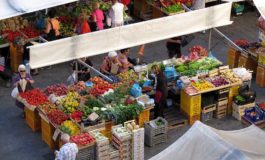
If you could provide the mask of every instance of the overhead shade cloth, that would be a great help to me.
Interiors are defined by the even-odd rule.
[[[40,10],[57,6],[73,2],[78,1],[76,0],[0,0],[0,20],[4,19],[9,18],[27,13],[34,12]]]
[[[231,24],[230,17],[232,3],[227,3],[212,7],[185,13],[142,22],[115,28],[108,29],[101,31],[90,33],[54,41],[41,44],[29,47],[30,49],[30,66],[33,68],[37,68],[60,63],[84,57],[88,57],[108,52],[113,50],[117,50],[130,47],[157,41],[169,38],[188,34],[208,29],[213,27],[217,27]]]
[[[254,125],[240,130],[230,131],[224,131],[215,129],[208,126],[204,124],[199,121],[197,121],[186,133],[175,142],[164,150],[149,160],[264,160],[265,158],[265,151],[264,153],[265,143],[264,139],[265,137],[265,132]]]
[[[265,1],[263,0],[253,0],[255,5],[256,6],[260,13],[263,17],[265,20]]]

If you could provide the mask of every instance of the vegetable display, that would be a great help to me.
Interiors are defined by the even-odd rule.
[[[72,92],[67,92],[69,93],[65,96],[67,97],[62,98],[60,101],[63,107],[63,111],[68,114],[70,114],[76,110],[79,105],[80,97],[80,95],[76,92],[70,91]]]
[[[113,89],[115,87],[111,86],[113,85],[109,83],[98,77],[95,77],[90,80],[94,83],[94,84],[92,88],[92,89],[88,92],[92,95],[96,97],[101,95],[108,91],[109,89]]]
[[[213,86],[211,84],[204,80],[200,80],[196,81],[192,81],[192,86],[198,90],[199,91],[203,91],[213,88]]]
[[[56,125],[61,125],[61,123],[62,123],[69,118],[65,115],[65,113],[59,110],[53,110],[51,111],[47,114],[47,116],[52,123]]]
[[[118,74],[118,78],[124,83],[136,82],[138,80],[138,76],[137,75],[133,70],[129,70],[128,72],[125,72]]]
[[[241,79],[235,75],[231,69],[225,69],[227,70],[223,70],[220,75],[222,77],[229,81],[231,83],[236,83],[241,81]]]
[[[74,143],[76,143],[78,147],[86,146],[96,141],[95,140],[89,133],[82,133],[74,136],[71,136],[70,140]]]
[[[71,118],[77,122],[80,122],[84,113],[81,111],[75,110],[77,111],[75,111],[71,114]]]
[[[59,128],[60,128],[62,132],[69,134],[71,136],[72,136],[76,135],[80,133],[80,130],[76,124],[70,120],[67,120],[63,122]]]
[[[47,95],[53,94],[57,96],[62,96],[67,94],[68,90],[67,86],[63,84],[54,84],[56,85],[52,85],[47,87],[46,88],[44,91],[45,94],[46,92],[46,96]]]
[[[214,85],[216,87],[225,86],[223,85],[227,85],[230,83],[228,82],[223,78],[219,76],[214,76],[216,77],[212,77],[205,79]]]
[[[28,104],[35,106],[37,106],[46,102],[48,102],[48,98],[47,97],[41,90],[36,88],[37,89],[35,89],[25,92],[19,94],[20,96],[21,97],[26,100]]]
[[[46,114],[53,110],[56,110],[56,106],[52,103],[50,102],[46,102],[38,106],[39,109]]]
[[[164,12],[169,13],[176,13],[184,10],[180,4],[175,4],[173,5],[172,5],[168,7],[162,9]]]

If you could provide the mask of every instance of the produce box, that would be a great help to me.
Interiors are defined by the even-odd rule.
[[[252,122],[254,123],[256,122],[264,119],[264,113],[257,107],[251,107],[253,108],[246,109],[245,112],[244,117],[248,119]]]
[[[201,112],[201,95],[189,96],[183,89],[181,92],[181,103],[180,107],[182,111],[186,113],[188,116],[199,115]]]
[[[229,68],[234,68],[238,67],[238,61],[240,54],[240,52],[236,50],[235,49],[230,47],[229,49],[228,47],[228,59],[227,57]]]
[[[243,105],[238,105],[235,103],[233,103],[233,107],[232,105],[233,109],[233,111],[234,111],[241,114],[242,116],[245,112],[245,110],[255,106],[255,103],[251,103]]]
[[[218,91],[216,96],[218,101],[222,101],[223,100],[228,99],[229,95],[229,88],[224,88],[226,89],[222,89]]]
[[[96,152],[95,143],[92,143],[84,147],[80,147],[78,148],[79,150],[77,155],[76,160],[94,160],[96,157]]]
[[[144,110],[139,114],[138,119],[138,123],[140,127],[143,127],[145,122],[149,122],[150,120],[150,110],[152,109],[146,109]]]
[[[211,120],[213,117],[213,111],[205,113],[201,113],[201,121],[204,122]]]
[[[26,122],[30,128],[31,128],[33,132],[40,131],[41,127],[41,119],[37,111],[38,110],[31,111],[33,110],[31,110],[26,107],[24,107],[25,115],[26,119],[25,117]]]
[[[216,104],[212,104],[204,107],[202,107],[202,113],[206,113],[205,114],[209,112],[215,111],[216,109]]]
[[[264,66],[260,66],[260,64],[257,68],[256,80],[256,84],[262,87],[265,87],[265,67]]]
[[[193,80],[192,85],[196,90],[200,91],[204,91],[209,90],[215,87],[210,83],[204,80],[197,80],[199,81],[194,81]]]

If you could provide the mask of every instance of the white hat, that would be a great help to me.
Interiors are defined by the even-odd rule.
[[[111,58],[116,57],[117,56],[117,52],[113,51],[111,51],[108,53],[108,57]]]
[[[20,64],[18,68],[18,71],[25,70],[26,70],[26,69],[25,65],[21,64]]]

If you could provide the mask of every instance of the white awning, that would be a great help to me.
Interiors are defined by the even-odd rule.
[[[265,20],[265,1],[263,0],[253,0],[255,5],[256,6],[260,13],[263,17]]]
[[[84,57],[88,57],[108,52],[114,50],[136,46],[169,38],[188,34],[212,28],[231,24],[230,18],[232,3],[227,3],[219,5],[211,7],[181,14],[175,15],[133,24],[115,28],[108,29],[101,31],[90,33],[54,41],[45,43],[30,47],[30,66],[33,68],[37,68],[60,63]]]
[[[17,16],[27,13],[34,12],[40,10],[49,8],[65,4],[77,1],[78,0],[0,0],[0,20]]]

